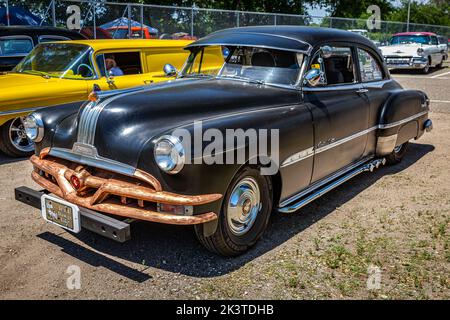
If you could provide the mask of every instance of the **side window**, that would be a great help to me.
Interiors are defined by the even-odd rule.
[[[383,75],[382,68],[374,57],[368,52],[358,47],[358,56],[360,69],[361,77],[362,82],[367,82],[381,80],[383,79]]]
[[[321,51],[315,55],[310,66],[310,69],[320,69],[323,73],[320,83],[320,85],[328,85],[351,84],[356,82],[354,63],[352,56],[352,49],[349,47],[326,47],[332,50],[324,54],[322,49]]]
[[[130,75],[141,74],[143,73],[141,61],[140,52],[126,52],[122,53],[118,52],[112,53],[104,53],[104,59],[106,68],[106,72],[111,76],[117,76]],[[100,64],[98,68],[101,68]]]
[[[434,36],[432,36],[431,39],[431,44],[434,45],[438,45],[438,42],[436,37]]]
[[[59,36],[40,36],[38,39],[39,43],[44,43],[58,41],[66,41],[71,39],[65,37]]]
[[[28,54],[33,48],[33,43],[31,39],[23,38],[0,38],[0,54],[3,55],[13,55]]]

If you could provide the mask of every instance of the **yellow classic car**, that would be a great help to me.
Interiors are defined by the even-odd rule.
[[[17,157],[30,155],[33,151],[34,145],[26,136],[23,125],[23,116],[39,108],[78,101],[86,100],[92,90],[110,90],[150,84],[163,81],[167,81],[176,76],[175,68],[181,69],[189,53],[183,49],[193,41],[173,40],[134,40],[88,40],[55,42],[40,44],[28,55],[10,72],[0,74],[0,150],[9,155]],[[171,68],[166,69],[169,62]]]

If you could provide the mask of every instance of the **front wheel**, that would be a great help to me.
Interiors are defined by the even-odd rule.
[[[261,237],[267,226],[272,209],[273,196],[271,181],[269,177],[261,175],[259,170],[252,168],[244,168],[233,180],[226,193],[219,218],[217,230],[212,236],[205,237],[203,231],[203,225],[195,226],[196,235],[200,242],[210,251],[225,256],[235,256],[243,253],[255,244]]]
[[[422,73],[424,74],[428,74],[430,71],[430,62],[428,61],[426,66],[422,69]]]
[[[395,147],[391,154],[389,154],[386,158],[388,164],[392,165],[400,163],[404,157],[406,153],[409,143],[410,142],[406,142],[396,147]]]
[[[0,150],[4,153],[12,157],[23,157],[32,156],[34,149],[34,145],[33,141],[29,140],[26,135],[23,123],[23,119],[24,118],[21,117],[10,120],[0,127]]]

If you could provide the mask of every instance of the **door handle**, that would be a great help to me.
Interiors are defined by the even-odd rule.
[[[357,89],[356,93],[361,94],[367,93],[369,90],[364,88],[362,88],[358,90]]]

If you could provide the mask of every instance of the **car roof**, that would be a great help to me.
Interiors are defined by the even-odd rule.
[[[372,41],[356,33],[344,30],[329,28],[297,26],[254,26],[252,27],[247,27],[227,29],[215,32],[199,40],[187,47],[191,48],[208,45],[234,45],[262,47],[309,53],[315,46],[328,42],[349,42],[361,44],[368,46],[376,50],[376,48]]]
[[[400,33],[394,34],[394,36],[411,35],[421,35],[432,36],[436,36],[436,34],[431,32],[404,32]]]
[[[4,36],[23,35],[28,36],[51,35],[57,35],[64,36],[68,37],[72,39],[86,39],[86,37],[75,31],[62,28],[53,27],[49,26],[0,26],[0,36]]]
[[[170,40],[148,39],[99,39],[95,40],[83,40],[61,41],[57,43],[69,43],[85,45],[92,47],[96,51],[100,50],[111,49],[136,49],[150,47],[179,47],[183,48],[193,42],[190,40]]]

